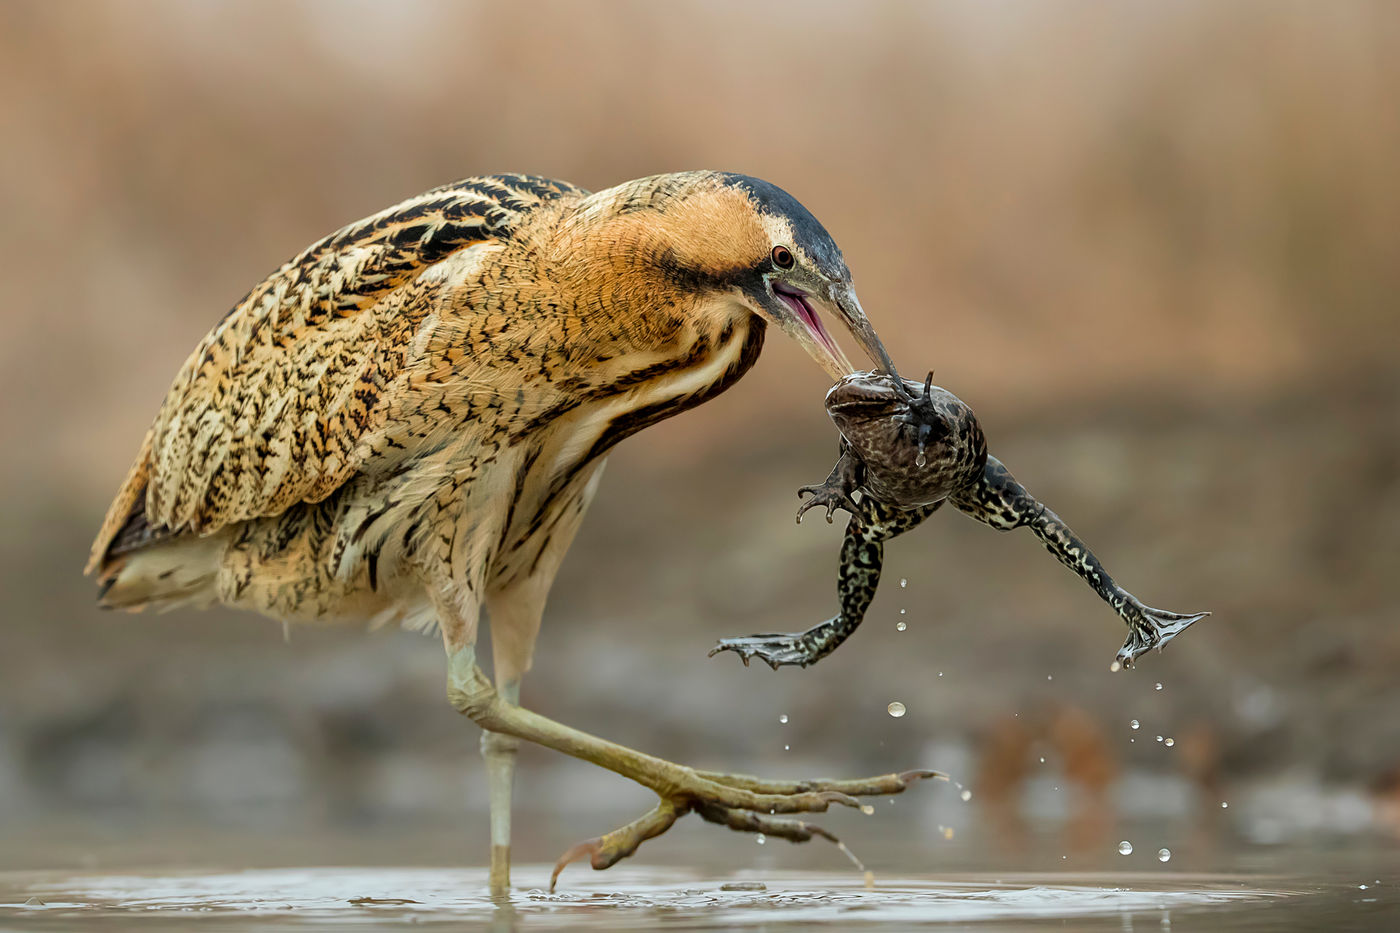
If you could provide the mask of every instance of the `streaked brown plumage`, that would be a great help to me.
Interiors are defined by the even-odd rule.
[[[251,291],[200,343],[176,378],[94,543],[88,569],[100,576],[104,605],[129,609],[222,603],[286,620],[360,620],[441,629],[450,658],[449,690],[457,706],[489,730],[483,741],[493,785],[493,886],[505,887],[510,779],[516,736],[542,742],[626,774],[657,790],[672,820],[690,809],[725,822],[737,799],[717,775],[702,788],[671,766],[549,723],[512,706],[530,659],[548,589],[591,498],[607,451],[630,433],[715,396],[755,362],[769,321],[798,339],[834,377],[852,370],[815,315],[817,306],[837,315],[876,359],[890,364],[856,302],[839,249],[800,204],[772,185],[743,176],[697,171],[642,179],[591,195],[568,184],[518,174],[473,178],[427,192],[321,239]],[[483,607],[492,619],[497,694],[475,668],[475,631]],[[809,792],[798,805],[753,803],[753,786],[744,802],[772,810],[824,809],[828,799]],[[904,780],[849,786],[889,793]]]

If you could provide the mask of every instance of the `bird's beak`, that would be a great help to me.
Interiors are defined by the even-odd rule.
[[[838,317],[874,363],[885,373],[893,377],[895,385],[902,385],[894,364],[862,308],[851,285],[846,283],[831,286],[831,302]]]
[[[893,363],[863,311],[850,286],[833,286],[825,298],[810,295],[782,283],[772,283],[772,291],[786,307],[787,313],[778,316],[777,323],[806,350],[833,379],[839,380],[856,371],[843,351],[825,328],[820,311],[824,311],[841,321],[871,358],[885,372],[895,374]]]

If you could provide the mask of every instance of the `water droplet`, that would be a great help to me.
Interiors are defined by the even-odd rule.
[[[1169,861],[1171,857],[1171,853],[1169,849],[1165,847],[1158,850],[1157,855],[1159,861],[1164,863]]]
[[[1130,855],[1133,851],[1133,846],[1129,841],[1123,840],[1118,845],[1118,853],[1125,856]]]
[[[766,844],[766,836],[761,833],[757,835],[756,840],[757,844],[762,845]]]
[[[907,587],[908,582],[907,578],[901,578],[899,585],[903,588]]]
[[[1228,809],[1228,802],[1224,801],[1223,800],[1219,806],[1223,809]]]
[[[875,807],[873,805],[865,804],[860,807],[861,812],[866,815],[873,815],[875,811]]]
[[[887,706],[887,711],[891,717],[898,718],[904,716],[907,710],[904,704],[898,701],[892,701]]]
[[[1161,735],[1157,735],[1156,737],[1156,741],[1160,743],[1164,741],[1164,737]]]
[[[790,745],[785,744],[784,747],[784,749],[785,751],[790,750]]]
[[[967,789],[962,789],[960,796],[963,801],[969,801],[972,797],[972,792]]]
[[[1046,759],[1042,756],[1039,759],[1040,763],[1044,764]]]
[[[896,630],[903,633],[907,628],[907,624],[903,621],[899,621],[896,625]]]
[[[1130,720],[1130,728],[1135,731],[1140,729],[1140,723],[1137,719]]]
[[[788,723],[789,719],[788,714],[781,714],[778,718],[779,724],[784,724]]]
[[[941,671],[939,671],[937,676],[941,678],[942,677],[944,676],[943,672]]]
[[[903,615],[907,614],[907,609],[903,608],[902,607],[899,611],[901,615]]]
[[[1053,681],[1053,675],[1047,675],[1047,681]]]
[[[1168,747],[1174,746],[1174,740],[1172,737],[1168,737],[1164,740],[1164,744]]]
[[[1160,691],[1163,689],[1163,685],[1161,682],[1157,682],[1154,687],[1155,691]]]

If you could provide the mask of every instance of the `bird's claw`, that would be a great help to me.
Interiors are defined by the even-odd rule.
[[[553,892],[559,875],[566,866],[587,856],[594,870],[604,870],[635,853],[641,843],[666,831],[682,816],[689,812],[691,805],[663,799],[652,811],[616,830],[574,845],[558,859],[551,875],[549,891]]]
[[[799,497],[811,495],[811,498],[803,500],[796,514],[796,520],[799,525],[805,513],[815,507],[824,507],[826,511],[826,522],[832,524],[835,510],[839,508],[844,509],[853,515],[859,515],[859,508],[845,487],[823,483],[799,487],[798,492]]]
[[[577,844],[564,853],[555,865],[550,882],[551,893],[562,870],[569,864],[587,857],[594,870],[602,870],[635,853],[642,843],[669,830],[674,823],[689,812],[696,812],[706,821],[741,831],[761,834],[800,843],[819,836],[834,843],[863,870],[861,865],[833,833],[804,820],[778,816],[774,813],[825,811],[829,803],[839,803],[872,815],[874,808],[860,803],[856,796],[878,796],[899,794],[921,779],[949,780],[947,773],[926,769],[918,769],[852,780],[769,781],[757,778],[700,771],[689,772],[699,783],[694,787],[684,787],[663,797],[652,811],[614,831]],[[734,798],[734,793],[749,793],[750,799]]]
[[[1159,650],[1175,637],[1196,622],[1210,615],[1209,611],[1189,614],[1180,614],[1138,605],[1129,626],[1129,635],[1117,654],[1114,668],[1131,668],[1138,657],[1154,648]]]
[[[708,657],[712,657],[723,651],[733,651],[738,655],[747,667],[751,658],[758,658],[775,670],[782,666],[798,666],[804,668],[822,657],[803,638],[803,633],[770,633],[720,639],[717,645],[709,651]]]

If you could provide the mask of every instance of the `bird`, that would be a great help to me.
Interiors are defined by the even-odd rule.
[[[607,454],[621,439],[723,393],[755,364],[770,325],[798,342],[833,380],[855,371],[825,323],[837,322],[885,373],[895,367],[857,298],[845,260],[829,233],[798,200],[772,183],[738,173],[705,170],[655,175],[592,192],[564,182],[521,173],[471,177],[417,195],[323,237],[257,284],[202,338],[176,375],[94,540],[86,570],[100,583],[99,605],[115,609],[229,606],[290,623],[359,621],[441,633],[449,702],[481,727],[491,814],[490,887],[496,895],[510,891],[510,795],[519,741],[537,743],[604,767],[652,789],[659,804],[636,821],[572,847],[556,864],[551,887],[564,866],[581,857],[605,869],[690,812],[728,827],[799,841],[832,834],[786,813],[824,812],[832,802],[859,807],[858,796],[895,793],[938,772],[917,770],[847,781],[775,781],[698,771],[585,734],[519,706],[520,684],[531,664],[550,586],[600,481]],[[492,630],[492,677],[479,666],[475,642],[484,616]]]

